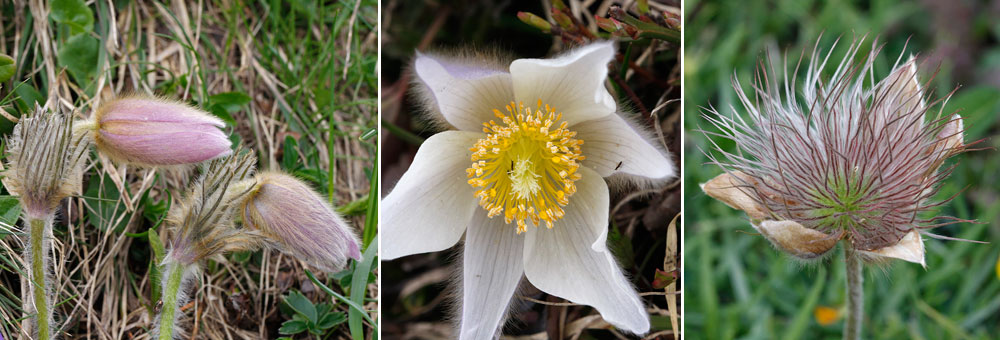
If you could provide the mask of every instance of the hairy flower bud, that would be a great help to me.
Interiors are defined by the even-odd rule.
[[[249,228],[257,230],[266,237],[278,248],[293,255],[315,267],[325,271],[337,271],[345,266],[348,258],[361,259],[358,240],[346,222],[334,212],[330,205],[307,185],[295,177],[279,172],[260,173],[255,179],[256,183],[244,204],[242,212],[245,225]]]
[[[145,166],[164,166],[197,163],[231,154],[231,143],[226,134],[219,129],[225,126],[221,120],[203,111],[182,103],[149,97],[125,97],[105,103],[98,108],[87,126],[93,135],[95,143],[100,151],[116,161]]]

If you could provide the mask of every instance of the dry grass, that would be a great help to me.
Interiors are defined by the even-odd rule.
[[[59,64],[58,52],[65,44],[63,28],[50,19],[47,1],[33,0],[1,5],[0,53],[12,56],[19,66],[15,78],[1,84],[2,109],[11,120],[27,111],[19,101],[31,102],[16,86],[38,89],[43,107],[86,117],[103,102],[121,94],[136,92],[157,94],[206,106],[217,93],[238,92],[248,95],[250,102],[231,112],[236,124],[231,128],[241,143],[256,150],[260,169],[283,169],[308,178],[339,207],[367,197],[375,141],[358,139],[376,123],[374,82],[376,45],[374,1],[327,4],[324,11],[306,12],[249,0],[144,2],[88,1],[96,20],[92,36],[100,42],[97,70],[92,82],[81,84]],[[91,157],[83,187],[102,188],[96,197],[75,197],[66,201],[55,229],[54,252],[57,314],[65,339],[147,339],[152,322],[151,282],[148,273],[150,250],[146,237],[134,237],[157,224],[165,202],[176,200],[196,171],[177,169],[140,169],[116,165],[103,157]],[[208,263],[192,293],[194,300],[183,308],[190,339],[253,339],[278,337],[277,327],[290,317],[278,310],[283,295],[295,288],[316,302],[332,299],[307,280],[302,263],[274,251],[264,251],[251,254],[240,254]],[[5,339],[20,333],[19,293],[25,282],[17,272],[23,268],[19,238],[7,234],[0,242],[0,315]],[[369,283],[366,307],[375,318],[377,286]],[[345,322],[327,338],[351,338]],[[360,230],[365,218],[356,214],[348,219]],[[365,324],[366,339],[372,337],[374,326]],[[335,290],[342,290],[336,280],[325,280]],[[287,136],[298,142],[286,146]],[[341,303],[336,308],[346,313],[347,307]],[[17,226],[3,225],[3,229],[16,230]]]

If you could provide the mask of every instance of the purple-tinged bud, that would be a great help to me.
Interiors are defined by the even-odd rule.
[[[148,97],[127,97],[108,102],[100,106],[92,117],[89,127],[92,131],[95,143],[100,151],[116,161],[145,166],[165,166],[197,163],[231,154],[231,143],[227,136],[220,128],[224,127],[223,121],[203,111],[183,103]]]
[[[339,270],[345,267],[348,258],[361,259],[359,243],[354,233],[345,221],[335,213],[330,205],[307,185],[295,177],[282,173],[270,172],[260,174],[255,178],[256,184],[245,202],[242,213],[244,223],[248,228],[257,230],[280,249],[319,269],[330,272]]]

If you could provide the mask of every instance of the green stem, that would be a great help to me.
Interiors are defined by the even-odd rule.
[[[182,302],[179,298],[180,291],[187,266],[169,258],[164,265],[161,272],[165,273],[165,279],[163,283],[162,295],[163,299],[162,309],[159,318],[159,334],[157,339],[162,340],[172,340],[174,331],[177,312]]]
[[[45,236],[51,228],[50,223],[51,219],[37,219],[33,218],[29,220],[30,233],[29,238],[30,248],[31,274],[29,278],[29,290],[33,300],[36,314],[35,319],[35,329],[37,332],[37,339],[42,340],[50,339],[51,330],[50,325],[51,308],[50,304],[50,300],[47,295],[47,267],[46,248]]]
[[[863,293],[863,277],[862,262],[850,245],[845,245],[845,252],[847,283],[847,317],[844,328],[843,339],[848,340],[857,340],[861,339],[861,332],[864,306]]]
[[[394,124],[390,122],[385,120],[381,120],[382,127],[388,130],[392,134],[406,142],[412,145],[421,145],[424,141],[424,139],[399,127]]]

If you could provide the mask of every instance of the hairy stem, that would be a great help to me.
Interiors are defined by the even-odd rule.
[[[51,338],[51,311],[50,300],[47,294],[48,280],[48,260],[47,253],[48,248],[45,237],[51,230],[51,218],[47,219],[29,218],[29,249],[30,253],[27,257],[30,263],[30,273],[28,287],[33,302],[34,314],[34,328],[37,333],[36,340],[47,340]]]
[[[164,264],[161,270],[164,274],[162,294],[163,300],[162,309],[158,319],[158,325],[159,333],[157,339],[162,340],[172,340],[174,335],[175,325],[177,318],[177,313],[183,301],[184,292],[181,291],[187,266],[169,258]]]
[[[857,340],[861,339],[861,332],[864,306],[863,295],[863,279],[862,262],[855,251],[848,244],[845,248],[845,252],[847,283],[847,317],[844,328],[843,339],[848,340]]]

